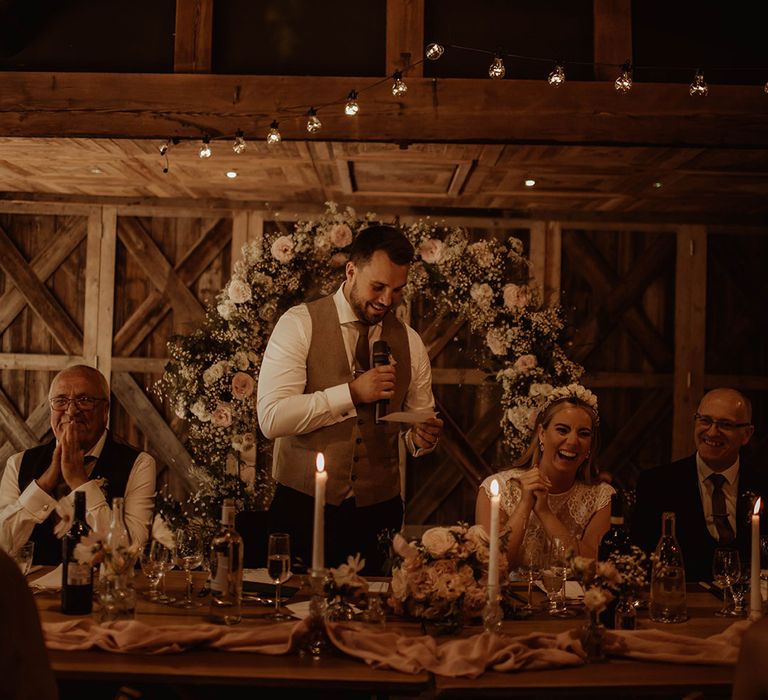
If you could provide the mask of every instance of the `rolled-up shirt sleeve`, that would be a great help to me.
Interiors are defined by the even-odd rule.
[[[356,414],[348,384],[344,383],[311,393],[305,393],[307,378],[306,364],[311,338],[311,322],[306,305],[300,305],[289,310],[279,319],[272,333],[263,358],[258,384],[257,399],[257,410],[260,429],[268,439],[308,433],[322,427],[338,423]]]

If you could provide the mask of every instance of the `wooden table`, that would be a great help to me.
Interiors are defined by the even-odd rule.
[[[734,669],[727,667],[654,663],[620,660],[574,668],[508,673],[488,672],[478,679],[458,679],[422,673],[412,675],[373,669],[358,660],[331,653],[319,660],[292,655],[280,656],[200,650],[170,655],[116,654],[98,651],[49,652],[55,674],[61,682],[117,682],[183,688],[183,697],[216,697],[216,687],[227,686],[227,698],[240,697],[235,689],[259,687],[312,690],[312,697],[326,695],[333,698],[423,694],[428,697],[454,698],[509,697],[622,697],[683,697],[694,691],[702,692],[704,698],[729,697]],[[640,628],[657,628],[685,635],[704,637],[719,633],[733,621],[713,616],[720,602],[708,592],[688,592],[690,621],[677,625],[654,624],[641,612]],[[153,625],[203,622],[207,607],[191,611],[156,604],[140,598],[135,619]],[[506,620],[504,631],[515,636],[537,631],[557,633],[582,625],[583,618],[554,619],[541,612],[525,620]],[[60,612],[58,594],[36,595],[42,619],[47,622],[71,619]],[[271,624],[258,617],[269,611],[264,607],[245,603],[243,625]],[[180,572],[170,572],[168,589],[178,597],[183,591],[183,578]],[[419,634],[419,626],[411,623],[388,623],[388,627],[397,626],[406,634]],[[481,632],[480,626],[465,628],[464,635]],[[136,576],[139,591],[147,586],[142,576]],[[202,581],[202,575],[196,574],[196,589]]]

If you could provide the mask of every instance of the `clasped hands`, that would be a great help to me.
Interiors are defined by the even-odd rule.
[[[521,474],[518,480],[521,488],[521,502],[532,509],[535,513],[541,513],[549,511],[549,507],[547,496],[552,485],[551,480],[541,472],[538,466],[534,466]]]
[[[63,429],[57,437],[58,441],[53,453],[50,465],[46,470],[37,480],[38,486],[49,494],[53,494],[59,484],[66,483],[72,491],[89,480],[84,465],[84,451],[80,448],[77,424],[73,422],[63,423]]]

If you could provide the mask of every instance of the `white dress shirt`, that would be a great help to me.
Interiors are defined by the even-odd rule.
[[[308,309],[304,303],[290,309],[279,319],[272,333],[264,355],[258,382],[257,405],[259,424],[263,433],[270,439],[308,433],[322,427],[334,424],[358,415],[352,400],[348,382],[309,394],[304,393],[307,380],[306,362],[312,336],[312,325]],[[405,411],[434,410],[429,356],[418,333],[406,324],[411,366],[411,380],[403,405]],[[340,322],[341,331],[351,372],[354,364],[354,351],[359,333],[355,324],[358,319],[343,293],[343,284],[333,297]],[[405,437],[406,447],[415,457],[432,451],[415,448],[408,430]],[[369,329],[369,347],[381,337],[382,329],[380,323]]]
[[[18,480],[21,462],[24,452],[13,454],[7,461],[0,483],[0,547],[10,553],[29,540],[35,525],[44,522],[56,510],[57,500],[38,486],[34,478],[21,493]],[[145,542],[155,503],[155,484],[156,470],[154,458],[141,451],[131,470],[125,489],[125,519],[132,541]],[[111,507],[96,480],[89,480],[74,490],[86,492],[86,518],[91,528],[97,533],[106,534],[111,518]],[[85,455],[98,458],[101,454],[107,435],[106,430],[92,450]],[[62,498],[74,502],[73,492]]]
[[[707,528],[714,539],[719,540],[719,534],[712,515],[712,493],[715,485],[709,480],[709,476],[714,473],[696,452],[696,460],[700,492]],[[736,513],[740,462],[738,458],[736,462],[727,469],[719,473],[725,477],[722,489],[725,496],[725,501],[729,520],[734,533],[737,533],[736,522]]]

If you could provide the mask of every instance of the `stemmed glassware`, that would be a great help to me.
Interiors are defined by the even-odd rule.
[[[527,600],[525,605],[520,609],[531,612],[537,608],[533,604],[533,590],[534,582],[540,574],[542,567],[543,554],[535,543],[529,542],[523,548],[520,571],[524,575],[528,585],[527,590]]]
[[[175,603],[178,607],[189,608],[198,607],[203,604],[192,601],[192,570],[203,563],[204,555],[202,538],[199,533],[189,529],[177,530],[176,537],[176,549],[175,554],[176,562],[185,572],[186,583],[185,598]]]
[[[157,540],[151,538],[142,550],[140,559],[142,570],[150,583],[150,587],[146,597],[155,602],[167,603],[176,600],[167,596],[165,590],[165,574],[174,566],[174,551]]]
[[[715,583],[723,587],[723,605],[722,609],[715,612],[716,616],[737,616],[742,613],[728,606],[728,594],[734,600],[733,584],[741,577],[741,567],[739,554],[736,549],[719,548],[715,550],[713,561],[713,579]]]
[[[568,554],[570,543],[558,537],[553,537],[550,541],[541,573],[541,578],[549,600],[549,614],[558,617],[569,617],[573,614],[566,608],[565,599],[566,583],[568,572]]]
[[[274,606],[274,611],[265,617],[275,620],[293,619],[291,615],[281,612],[280,608],[282,583],[288,579],[291,573],[290,556],[290,536],[286,533],[271,533],[269,537],[267,562],[268,574],[276,586]]]

